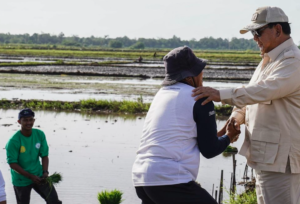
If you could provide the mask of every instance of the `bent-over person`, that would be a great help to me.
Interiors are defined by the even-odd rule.
[[[192,90],[196,87],[202,85],[202,71],[207,63],[196,57],[190,48],[186,47],[179,47],[168,53],[164,58],[165,68],[166,72],[162,87],[155,96],[146,117],[139,147],[132,171],[133,182],[138,196],[142,201],[142,204],[197,204],[201,203],[210,204],[215,204],[217,203],[209,193],[195,182],[198,174],[200,161],[200,153],[207,158],[211,158],[223,152],[228,145],[235,140],[235,137],[239,134],[239,130],[235,129],[233,120],[228,122],[226,128],[223,128],[218,134],[215,118],[214,104],[212,102],[203,107],[200,100],[196,102],[192,96],[191,98]]]

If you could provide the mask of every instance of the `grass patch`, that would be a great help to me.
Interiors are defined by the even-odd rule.
[[[241,194],[230,194],[230,196],[229,200],[225,200],[224,203],[227,204],[257,204],[257,200],[256,191],[254,190],[250,190],[252,191],[247,191]]]
[[[117,190],[112,190],[114,191],[103,191],[99,193],[98,194],[98,200],[100,204],[119,204],[123,201],[122,198],[123,193],[121,191]]]
[[[217,105],[216,104],[215,109],[217,116],[227,116],[231,115],[231,114],[233,107],[229,105],[225,104],[227,105]]]
[[[152,50],[135,51],[129,50],[75,50],[60,50],[38,49],[22,49],[18,48],[14,49],[7,49],[2,47],[0,50],[0,55],[13,56],[26,56],[49,57],[74,58],[115,58],[138,59],[140,56],[144,59],[151,59],[160,60],[171,50],[164,50],[156,51],[156,58],[153,58],[154,51]],[[200,50],[194,52],[197,57],[206,59],[210,61],[223,62],[259,62],[261,59],[259,52],[239,51],[206,51]]]
[[[238,151],[239,150],[235,147],[233,147],[229,145],[230,146],[227,146],[225,150],[224,151],[224,152],[229,153],[237,153]]]
[[[151,103],[143,103],[142,97],[136,101],[129,101],[125,100],[121,101],[105,100],[100,100],[92,99],[82,100],[78,102],[53,101],[35,100],[14,100],[0,99],[0,108],[5,109],[16,109],[31,108],[37,110],[44,110],[67,111],[73,111],[94,112],[117,113],[145,113],[149,110]],[[221,109],[222,110],[221,106],[216,106],[219,107],[215,109],[218,116],[228,116],[232,113],[229,111],[217,112]],[[225,109],[232,109],[231,106],[226,105]]]

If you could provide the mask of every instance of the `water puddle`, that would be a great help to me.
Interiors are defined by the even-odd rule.
[[[141,134],[144,121],[144,116],[128,116],[123,117],[114,115],[85,115],[77,113],[53,112],[49,111],[36,111],[36,118],[35,127],[39,126],[45,133],[47,138],[50,149],[50,163],[49,168],[50,174],[56,171],[62,173],[64,181],[57,186],[58,195],[64,204],[98,204],[97,197],[97,193],[104,190],[109,190],[118,189],[123,192],[124,204],[136,204],[141,203],[135,193],[131,178],[131,170],[139,144],[139,139]],[[209,160],[201,156],[201,165],[197,180],[210,194],[212,190],[212,185],[219,186],[220,180],[220,173],[223,168],[224,172],[224,185],[226,189],[229,189],[232,166],[232,158],[221,155]],[[11,181],[9,167],[6,163],[6,153],[4,147],[9,138],[20,128],[16,121],[18,112],[17,110],[0,110],[0,128],[1,133],[0,148],[0,165],[6,184],[6,188],[8,203],[16,204],[13,188]],[[237,181],[241,180],[245,164],[245,158],[236,154],[237,164]],[[40,197],[33,190],[31,203],[38,204],[44,203]],[[234,146],[240,147],[244,138],[244,132],[243,130],[239,140]],[[224,125],[225,120],[218,120],[217,122],[219,129]],[[9,126],[2,126],[1,124],[13,124]],[[224,192],[224,199],[229,196]],[[238,191],[242,190],[242,187],[238,186]]]

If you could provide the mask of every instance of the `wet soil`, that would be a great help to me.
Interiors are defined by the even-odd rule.
[[[59,75],[63,74],[70,75],[95,76],[107,76],[130,77],[153,78],[164,78],[165,72],[164,67],[137,67],[107,66],[84,66],[79,65],[75,66],[27,66],[5,67],[0,67],[0,73],[15,73],[32,74]],[[251,77],[254,71],[253,69],[215,69],[204,69],[204,78],[212,80],[216,79],[221,80],[249,80]]]

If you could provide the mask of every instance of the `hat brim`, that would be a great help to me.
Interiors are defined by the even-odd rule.
[[[268,24],[269,23],[253,23],[248,25],[239,31],[241,32],[239,33],[243,34],[247,33],[249,31],[258,29]]]
[[[183,71],[179,74],[173,75],[166,75],[161,85],[163,86],[167,86],[172,85],[186,78],[187,77],[193,77],[197,76],[202,72],[206,65],[206,62],[202,59],[197,58],[197,63],[193,66],[192,66],[190,70],[187,70]]]

